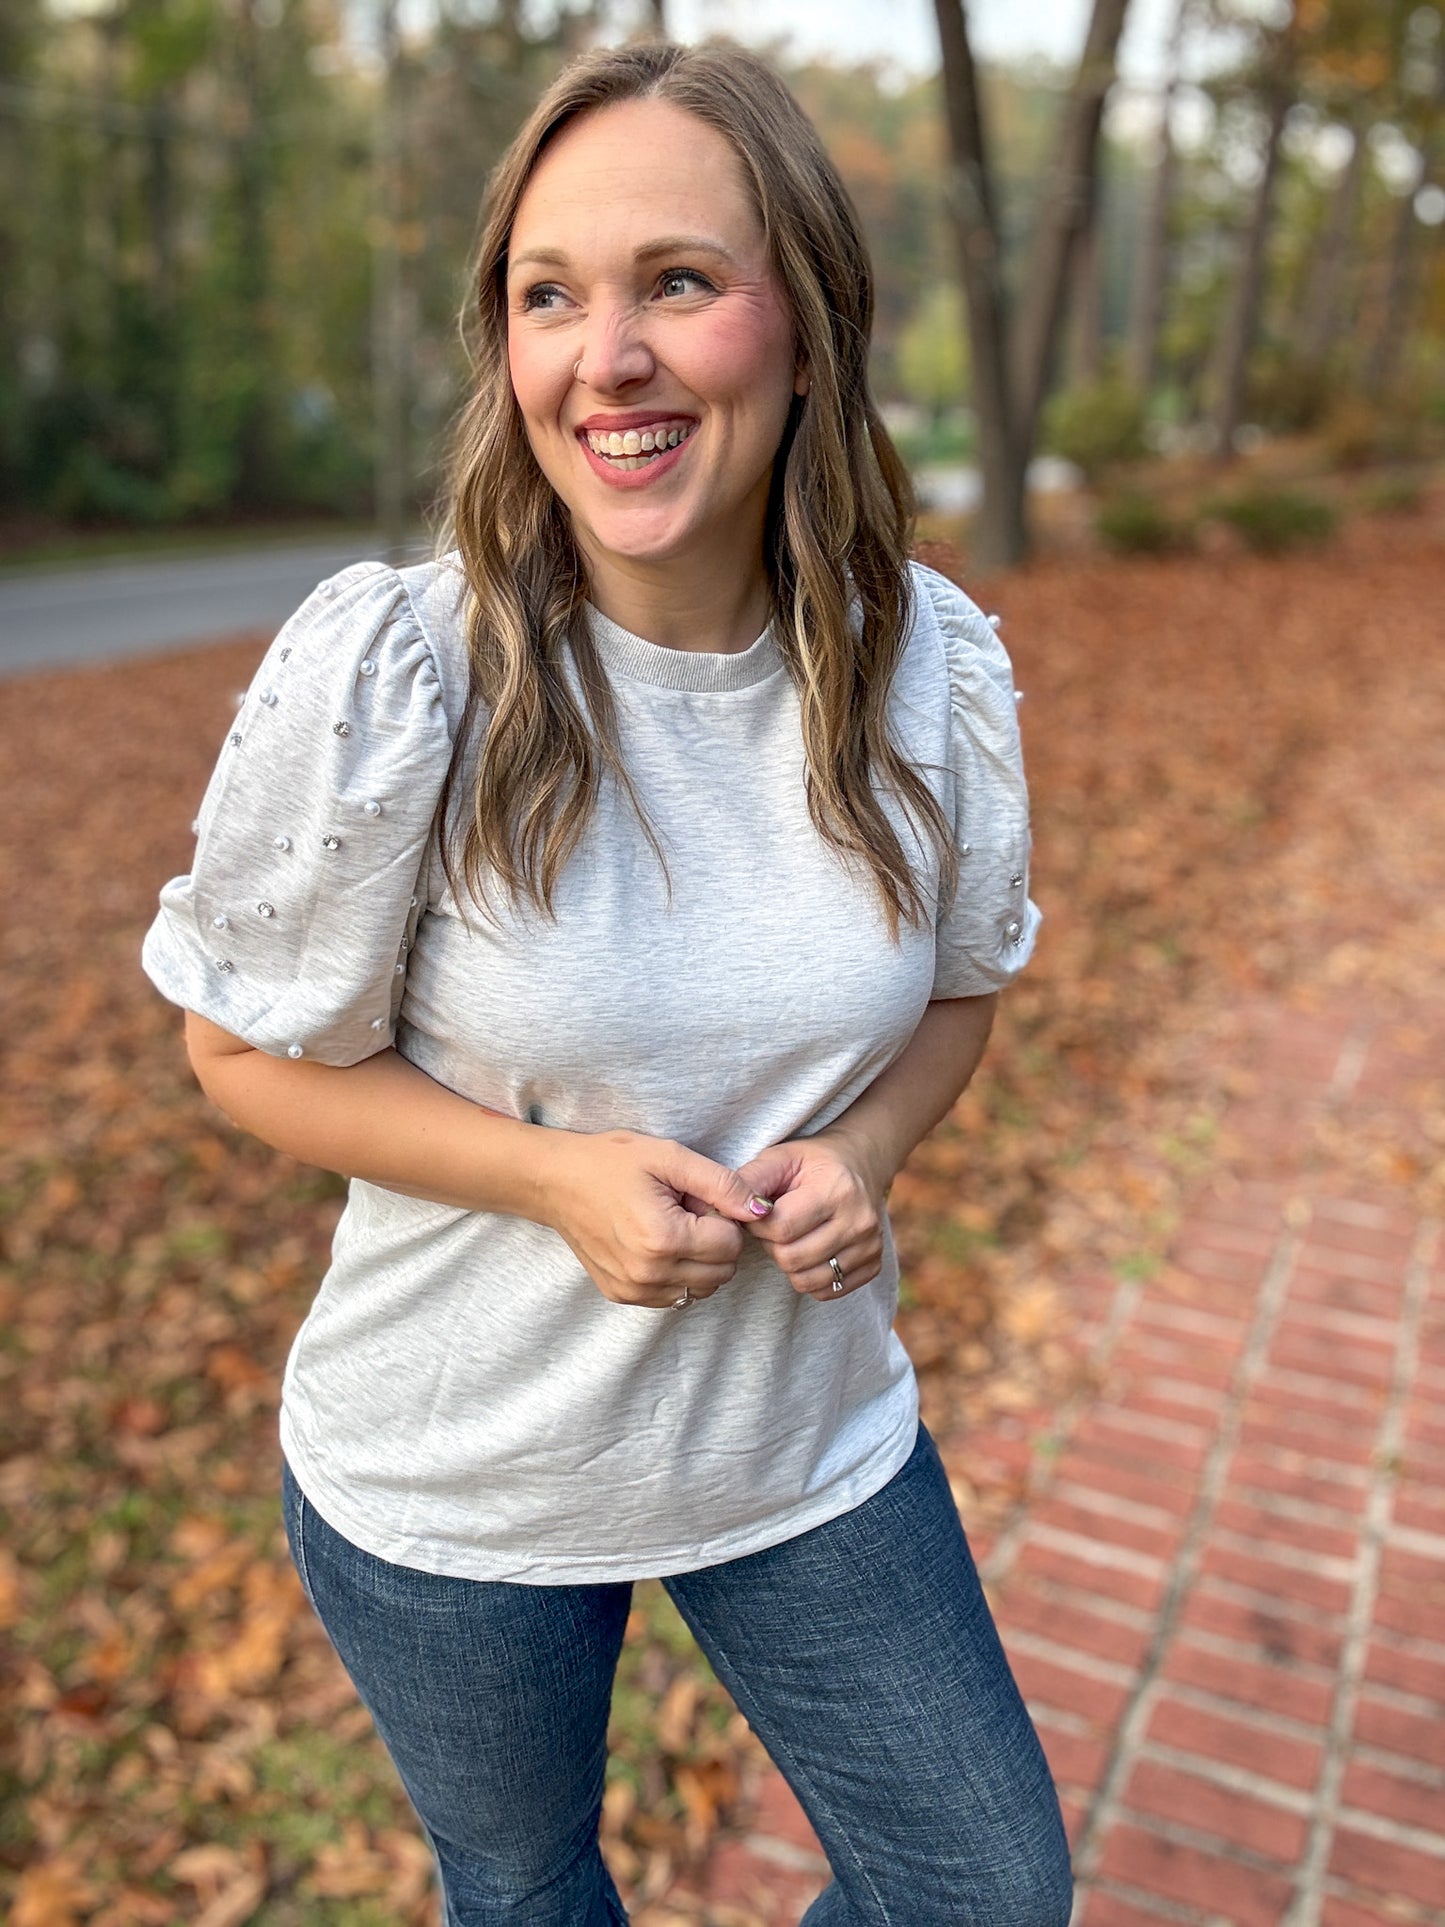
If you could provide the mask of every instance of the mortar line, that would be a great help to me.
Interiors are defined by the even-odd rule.
[[[1323,1880],[1339,1816],[1343,1783],[1377,1601],[1381,1560],[1393,1510],[1396,1459],[1403,1442],[1405,1408],[1418,1364],[1420,1330],[1429,1283],[1429,1268],[1441,1233],[1438,1221],[1423,1220],[1408,1267],[1391,1388],[1376,1433],[1373,1479],[1360,1529],[1359,1568],[1347,1617],[1337,1685],[1326,1742],[1325,1760],[1316,1792],[1314,1816],[1295,1874],[1296,1891],[1280,1927],[1318,1927],[1323,1902]]]
[[[1255,1315],[1237,1366],[1215,1439],[1201,1472],[1198,1491],[1180,1547],[1173,1562],[1138,1679],[1119,1723],[1109,1767],[1089,1806],[1074,1855],[1076,1875],[1075,1920],[1081,1910],[1100,1857],[1103,1838],[1119,1813],[1123,1784],[1136,1758],[1153,1706],[1159,1673],[1186,1595],[1196,1579],[1210,1524],[1224,1488],[1226,1470],[1238,1441],[1246,1395],[1264,1359],[1284,1302],[1309,1210],[1286,1204],[1283,1224],[1260,1290]]]

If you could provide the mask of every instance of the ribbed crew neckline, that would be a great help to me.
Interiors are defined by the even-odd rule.
[[[587,611],[594,648],[607,670],[631,680],[678,690],[700,692],[744,690],[765,680],[784,665],[770,626],[744,651],[726,653],[700,652],[654,644],[629,632],[588,603]]]

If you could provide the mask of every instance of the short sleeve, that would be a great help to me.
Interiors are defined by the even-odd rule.
[[[143,950],[143,968],[163,995],[269,1053],[348,1066],[390,1044],[419,911],[418,887],[450,754],[450,734],[438,665],[399,576],[383,563],[357,564],[316,588],[273,642],[232,724],[201,806],[193,871],[166,884]]]
[[[949,770],[952,786],[952,818],[960,879],[952,906],[945,906],[937,927],[934,999],[984,995],[1006,987],[1030,958],[1041,916],[1029,896],[1030,825],[1013,675],[1009,658],[990,620],[953,583],[929,570],[917,571],[919,595],[927,595],[941,632],[949,689]]]

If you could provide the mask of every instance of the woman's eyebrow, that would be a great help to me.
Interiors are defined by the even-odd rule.
[[[675,255],[705,253],[731,263],[735,260],[734,253],[719,241],[701,236],[676,235],[662,237],[644,244],[635,251],[634,258],[640,261]],[[509,270],[529,265],[560,267],[567,265],[569,257],[563,250],[535,246],[509,259]]]

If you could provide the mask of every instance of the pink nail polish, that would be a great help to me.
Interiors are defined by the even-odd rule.
[[[748,1210],[756,1217],[760,1218],[769,1214],[773,1207],[773,1201],[754,1194],[748,1200]]]

